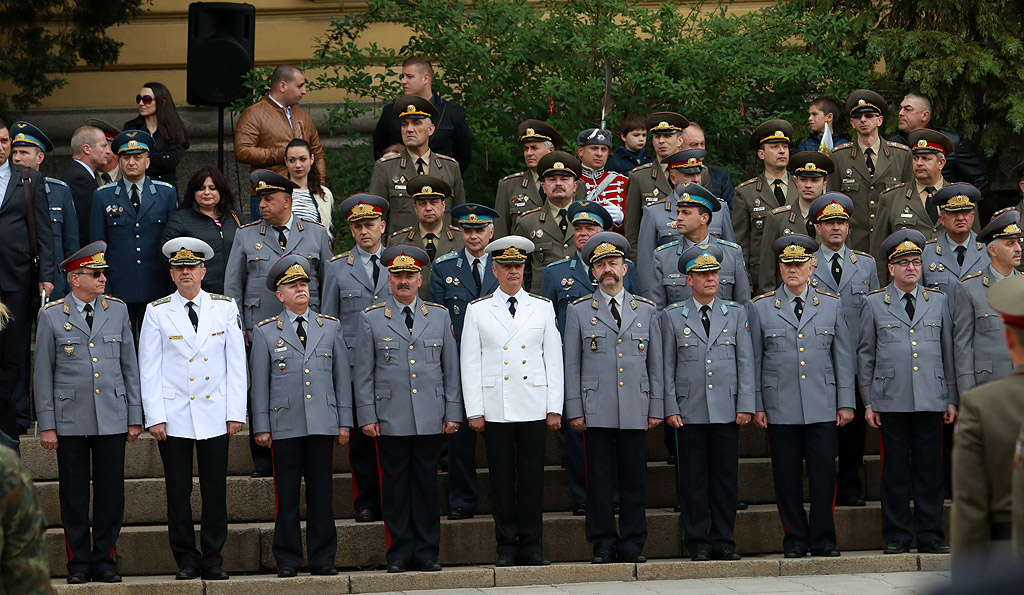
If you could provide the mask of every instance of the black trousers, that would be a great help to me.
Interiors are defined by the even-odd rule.
[[[148,302],[126,302],[131,326],[136,345],[136,351],[138,348],[138,342]]]
[[[767,429],[773,472],[774,486],[777,504],[784,530],[783,550],[819,551],[826,547],[836,547],[836,535],[833,514],[836,480],[835,460],[837,435],[835,421],[798,425],[769,424]],[[802,474],[804,462],[807,470],[810,501],[810,516],[806,514],[803,507]]]
[[[646,515],[645,511],[646,447],[645,431],[590,427],[583,433],[586,475],[586,535],[588,542],[594,544],[595,553],[613,548],[621,554],[637,555],[642,553],[647,537]],[[618,490],[620,510],[618,532],[615,525],[614,498],[617,486]]]
[[[271,474],[273,467],[271,449],[268,447],[258,445],[255,440],[255,433],[251,431],[251,426],[250,424],[249,443],[250,453],[252,458],[254,471],[258,471],[264,474]],[[251,423],[252,417],[251,394],[247,393],[247,415]]]
[[[692,554],[699,551],[736,550],[733,538],[738,494],[738,456],[739,426],[734,423],[717,424],[686,424],[677,430],[681,456],[677,456],[678,491],[685,548]]]
[[[863,498],[863,483],[861,475],[865,445],[867,425],[864,415],[864,409],[858,388],[856,392],[856,408],[853,420],[838,429],[838,447],[837,500],[842,503]]]
[[[565,475],[570,493],[572,505],[575,507],[587,504],[587,476],[586,459],[584,443],[584,433],[576,430],[567,423],[562,423],[562,430],[564,453],[564,463],[566,471]],[[611,472],[614,473],[614,465]]]
[[[229,437],[225,434],[204,440],[168,436],[166,440],[157,442],[164,468],[167,506],[168,530],[171,551],[180,569],[222,567],[223,561],[221,553],[227,534],[226,480]],[[202,503],[200,541],[202,554],[196,547],[191,500],[193,485],[193,447],[198,465],[198,473]]]
[[[357,427],[351,431],[348,446],[348,452],[353,484],[353,503],[355,511],[369,510],[378,518],[382,518],[381,509],[381,474],[378,456],[378,442],[373,438],[368,437]]]
[[[378,441],[381,470],[382,511],[386,530],[386,562],[436,561],[439,554],[440,532],[440,518],[437,483],[437,468],[440,454],[441,434],[414,436],[379,436]]]
[[[77,573],[98,577],[103,571],[116,569],[114,553],[122,522],[124,506],[124,466],[126,434],[88,436],[58,436],[57,458],[59,481],[59,499],[68,557],[68,574]],[[94,495],[91,540],[89,518],[90,506],[90,478]]]
[[[288,567],[297,569],[302,566],[303,556],[300,521],[300,486],[305,479],[306,521],[306,547],[310,569],[334,565],[338,542],[333,511],[333,445],[336,437],[330,434],[272,440],[272,447],[275,497],[277,505],[275,520],[275,531],[272,549],[278,568]]]
[[[35,318],[33,310],[33,300],[37,296],[33,287],[30,291],[6,291],[0,292],[3,303],[10,308],[12,317],[6,332],[12,333],[11,342],[13,348],[12,361],[16,363],[19,375],[11,393],[17,424],[23,430],[27,429],[31,423],[31,409],[29,395],[29,385],[31,381],[30,356],[31,333]]]
[[[916,534],[919,543],[944,539],[942,520],[944,494],[943,487],[944,479],[941,450],[943,421],[941,412],[915,412],[911,413],[881,413],[881,498],[883,539],[887,543],[910,544]],[[914,502],[913,514],[910,508],[911,498]]]
[[[546,420],[504,423],[486,422],[484,436],[486,443],[491,489],[491,500],[498,554],[527,554],[540,553],[542,549],[543,478],[546,443]]]
[[[457,432],[448,436],[448,451],[449,457],[448,470],[449,492],[449,510],[458,507],[466,508],[471,512],[475,512],[479,499],[479,493],[476,469],[476,432],[471,429],[464,419]]]

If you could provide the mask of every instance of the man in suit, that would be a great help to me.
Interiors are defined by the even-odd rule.
[[[165,478],[169,542],[179,570],[175,579],[227,580],[221,553],[227,534],[226,483],[229,439],[244,426],[246,389],[245,348],[237,307],[231,298],[201,290],[206,260],[214,255],[211,246],[190,236],[168,240],[161,249],[170,267],[170,276],[178,291],[149,304],[139,342],[142,395],[148,431],[158,442]],[[193,485],[193,450],[196,454],[202,499],[201,552],[195,547],[195,532],[190,501]]]
[[[34,391],[41,445],[48,450],[57,450],[61,518],[68,553],[67,582],[74,585],[93,581],[109,583],[122,582],[116,571],[115,548],[123,518],[125,441],[134,442],[142,430],[143,415],[140,398],[139,366],[126,305],[118,299],[103,295],[108,267],[105,258],[106,243],[94,241],[60,264],[70,278],[71,292],[67,297],[46,304],[38,313]],[[90,491],[94,496],[90,536]]]
[[[953,561],[955,570],[966,570],[980,566],[995,569],[1010,559],[1011,520],[1014,509],[1011,480],[1019,464],[1021,443],[1016,440],[1024,417],[1024,392],[1021,381],[1024,362],[1024,306],[1021,299],[1024,281],[1020,275],[1014,275],[1012,279],[999,280],[988,293],[988,306],[1001,317],[1005,349],[1013,366],[1013,374],[974,388],[963,394],[953,449],[953,481],[956,497],[953,501],[951,523]],[[1019,236],[1011,239],[1018,243],[1020,234],[1018,230],[1008,232]]]
[[[647,116],[645,124],[655,152],[655,161],[635,168],[628,174],[625,214],[625,236],[632,246],[637,246],[642,214],[645,207],[658,202],[671,193],[674,186],[668,178],[666,164],[660,161],[680,151],[682,147],[682,132],[689,124],[688,120],[680,114],[672,112],[657,112]]]
[[[516,221],[521,213],[544,205],[541,193],[541,181],[537,171],[538,162],[544,155],[562,147],[564,143],[562,136],[552,127],[545,122],[538,120],[524,120],[518,124],[517,135],[522,146],[526,170],[506,176],[499,181],[495,198],[494,207],[498,213],[499,221],[495,229],[495,238],[503,237],[510,234]]]
[[[922,553],[949,553],[942,526],[943,496],[943,472],[941,452],[941,425],[954,422],[959,401],[956,379],[952,321],[947,298],[942,292],[921,285],[921,254],[925,247],[925,237],[918,230],[899,230],[882,242],[878,258],[886,260],[893,281],[888,286],[866,295],[862,303],[857,361],[857,375],[868,425],[880,429],[882,447],[885,454],[881,470],[882,530],[886,554],[906,553],[916,535],[918,551]],[[914,512],[910,508],[911,497],[914,501]]]
[[[485,249],[492,239],[499,214],[494,209],[474,203],[467,203],[452,209],[452,220],[460,227],[464,248],[441,256],[434,263],[430,280],[430,300],[447,307],[452,323],[452,327],[457,346],[461,340],[465,316],[469,303],[484,295],[491,293],[499,286],[489,262],[489,255]],[[449,437],[448,462],[449,496],[449,520],[462,520],[474,517],[478,499],[478,487],[476,469],[476,433],[469,428],[463,413],[459,429]]]
[[[452,190],[449,184],[439,178],[428,175],[418,175],[408,182],[408,191],[411,196],[416,217],[416,224],[393,232],[389,235],[389,244],[404,243],[417,245],[423,248],[428,257],[421,274],[429,281],[420,287],[420,299],[429,298],[429,282],[432,263],[437,257],[462,248],[460,229],[456,226],[446,224],[445,205],[451,195]]]
[[[306,549],[311,574],[327,576],[339,574],[333,563],[338,548],[333,509],[333,445],[347,443],[353,423],[352,386],[345,336],[338,319],[313,311],[309,306],[309,261],[300,255],[288,254],[279,259],[268,272],[266,283],[285,307],[280,314],[259,323],[254,331],[250,360],[253,431],[258,445],[272,448],[276,510],[273,551],[280,578],[294,577],[303,560],[299,507],[301,485],[305,480],[306,526]]]
[[[734,199],[734,185],[727,169],[721,166],[703,163],[702,167],[700,183],[725,202],[731,213],[731,206]],[[707,150],[705,133],[701,125],[691,119],[688,126],[683,130],[681,147],[683,150],[690,149],[696,149]]]
[[[418,175],[432,175],[447,182],[451,188],[451,198],[445,202],[444,214],[446,218],[451,208],[466,202],[462,176],[457,160],[444,154],[433,152],[429,145],[429,141],[436,128],[434,123],[439,117],[438,109],[428,100],[415,95],[405,95],[393,103],[393,111],[401,123],[403,150],[400,155],[380,158],[374,165],[367,192],[388,198],[390,204],[387,221],[391,229],[401,229],[414,226],[417,222],[413,205],[408,199],[411,195],[408,189],[408,182]]]
[[[457,431],[463,415],[459,370],[458,349],[447,310],[442,305],[418,300],[417,293],[422,282],[422,268],[427,259],[426,252],[416,246],[398,244],[385,249],[383,257],[389,272],[391,298],[368,309],[361,316],[355,367],[361,372],[356,376],[355,397],[357,420],[364,434],[377,439],[381,473],[382,508],[388,536],[387,552],[388,572],[395,573],[410,570],[439,571],[440,520],[438,515],[437,474],[442,433],[451,434]]]
[[[843,317],[839,296],[813,288],[808,281],[815,267],[814,254],[818,249],[817,242],[804,234],[791,234],[775,239],[773,248],[783,282],[777,290],[757,297],[748,306],[755,361],[755,422],[761,427],[767,427],[777,507],[784,529],[783,545],[785,558],[803,558],[809,550],[812,556],[839,557],[833,514],[836,481],[835,466],[837,426],[843,426],[853,418],[855,408],[853,359],[856,336]],[[810,516],[804,512],[802,480],[805,462],[809,489]]]
[[[990,264],[991,260],[985,245],[972,228],[977,220],[977,205],[981,198],[981,192],[971,184],[955,183],[944,186],[930,197],[938,213],[938,221],[944,231],[938,237],[928,240],[923,256],[922,283],[928,287],[941,290],[952,300],[956,297],[954,290],[961,277],[982,270]],[[951,301],[951,311],[957,305]]]
[[[120,182],[103,186],[95,191],[91,208],[89,238],[109,243],[111,281],[109,293],[126,301],[134,330],[138,333],[148,303],[163,296],[167,288],[167,263],[160,250],[164,227],[173,211],[177,209],[177,193],[172,185],[146,177],[146,170],[149,164],[149,148],[154,143],[148,132],[134,130],[120,133],[113,142],[124,177]]]
[[[526,292],[522,287],[525,263],[534,246],[527,238],[508,236],[490,243],[486,249],[491,255],[493,273],[498,280],[498,290],[471,303],[466,315],[461,344],[461,365],[463,396],[469,424],[473,430],[485,433],[499,566],[525,565],[536,566],[549,564],[542,554],[542,505],[544,454],[546,441],[545,426],[552,430],[560,429],[563,400],[563,367],[561,343],[555,324],[554,311],[548,300]]]
[[[754,412],[754,356],[746,309],[736,301],[717,299],[719,271],[726,253],[717,245],[697,244],[690,247],[680,255],[676,265],[693,291],[690,297],[665,309],[660,317],[664,369],[665,413],[666,423],[676,429],[679,443],[677,497],[680,504],[685,549],[694,561],[739,559],[733,538],[738,494],[739,426],[749,423]],[[702,356],[713,351],[720,356],[712,360]]]
[[[647,535],[645,504],[646,455],[645,432],[661,423],[663,416],[661,342],[654,303],[625,291],[623,284],[629,245],[623,236],[613,232],[602,232],[591,237],[583,247],[582,256],[590,265],[601,290],[577,300],[567,309],[565,337],[565,414],[575,430],[585,434],[587,487],[586,538],[594,547],[593,563],[601,564],[615,561],[641,563],[647,560],[642,554]],[[616,531],[614,504],[615,486],[619,493],[619,527]]]
[[[49,215],[54,241],[55,258],[64,260],[80,249],[78,220],[72,195],[67,184],[61,180],[45,176],[44,185],[49,206]],[[11,157],[13,163],[38,172],[45,158],[45,153],[53,150],[53,144],[45,134],[35,126],[27,122],[16,122],[11,128],[13,135]],[[53,295],[64,296],[69,289],[66,277],[57,270],[49,280],[54,286]]]
[[[816,267],[810,279],[811,286],[840,296],[840,306],[851,332],[859,332],[860,309],[865,295],[879,287],[874,257],[846,246],[849,230],[849,220],[854,207],[851,199],[840,193],[826,193],[811,202],[807,219],[813,223],[820,246],[815,256],[820,266]],[[865,506],[861,476],[866,433],[863,402],[858,389],[855,393],[857,404],[854,419],[838,429],[838,463],[836,503],[845,506]]]
[[[325,228],[316,222],[293,216],[291,193],[298,186],[286,178],[268,170],[256,170],[249,176],[259,201],[260,220],[243,226],[236,232],[226,267],[224,286],[225,294],[232,298],[239,307],[247,345],[251,342],[251,333],[258,322],[276,314],[279,301],[274,293],[266,287],[266,277],[271,265],[286,254],[298,254],[310,261],[310,306],[315,310],[320,307],[321,284],[325,278],[325,269],[332,255],[330,239]],[[254,462],[253,477],[267,477],[273,472],[270,451],[254,443],[254,436],[250,434],[250,446]]]
[[[350,377],[356,377],[354,366],[360,314],[365,309],[388,298],[391,291],[381,257],[383,252],[382,238],[386,225],[386,215],[389,205],[386,199],[372,194],[355,194],[343,201],[339,208],[349,222],[349,229],[356,242],[351,251],[332,257],[326,267],[322,305],[322,312],[340,319],[344,333],[350,367]],[[372,522],[380,519],[380,477],[375,442],[358,431],[350,432],[348,452],[353,484],[353,502],[356,522]]]
[[[100,166],[96,171],[96,178],[97,184],[101,186],[110,183],[119,181],[122,178],[118,161],[113,155],[109,143],[123,130],[103,120],[94,118],[90,118],[85,121],[86,126],[93,126],[101,130],[107,142],[104,152],[108,156],[106,165]]]
[[[66,166],[60,177],[70,188],[78,216],[80,242],[85,243],[90,239],[91,225],[90,220],[93,196],[98,186],[96,172],[105,167],[110,159],[117,161],[110,148],[110,141],[99,128],[87,125],[77,129],[71,138],[70,145],[73,161]]]

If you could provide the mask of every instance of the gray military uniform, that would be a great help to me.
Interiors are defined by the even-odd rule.
[[[367,192],[386,198],[390,203],[386,219],[388,228],[400,229],[416,225],[417,221],[412,199],[407,189],[408,182],[418,175],[414,158],[409,154],[408,149],[403,149],[399,156],[380,158],[374,165]],[[460,168],[456,160],[446,155],[431,151],[430,155],[429,174],[447,182],[452,189],[452,196],[445,201],[445,220],[452,207],[465,203],[465,192]]]
[[[660,310],[671,304],[684,302],[692,296],[692,288],[687,284],[685,274],[679,272],[678,265],[679,259],[683,252],[694,244],[684,237],[662,246],[655,251],[648,289],[646,294]],[[741,250],[737,244],[716,238],[715,243],[722,249],[724,256],[719,273],[719,288],[716,295],[721,299],[745,303],[751,300],[750,286],[744,266]],[[713,241],[710,235],[704,242]]]
[[[751,267],[751,274],[755,279],[755,292],[768,292],[778,287],[783,281],[779,278],[778,262],[772,249],[772,244],[778,237],[792,233],[805,234],[814,237],[807,228],[807,221],[802,214],[799,204],[799,198],[794,197],[788,200],[786,205],[772,209],[764,219],[760,246],[753,248],[759,251],[757,272]]]
[[[964,361],[963,369],[958,365],[957,387],[961,393],[976,385],[1008,376],[1014,369],[1008,350],[1004,332],[1005,326],[999,314],[989,306],[987,298],[989,287],[1001,279],[988,264],[983,270],[967,275],[954,287],[956,307],[952,313],[955,351],[958,362]]]
[[[923,264],[922,273],[922,284],[930,288],[942,290],[950,301],[950,312],[956,309],[954,289],[961,277],[981,270],[990,265],[991,261],[985,244],[978,241],[976,232],[972,231],[964,244],[966,249],[963,265],[958,265],[955,247],[947,233],[943,233],[935,239],[928,241],[922,255]]]
[[[350,367],[354,366],[357,333],[359,328],[359,318],[362,311],[374,304],[383,301],[392,294],[387,280],[388,273],[385,263],[381,262],[376,287],[361,258],[365,253],[355,246],[351,251],[332,257],[327,265],[323,293],[321,310],[325,314],[338,318],[341,322],[344,331],[345,341],[349,350],[348,359]],[[378,251],[378,262],[381,251]]]
[[[838,284],[831,272],[832,258],[821,246],[814,256],[819,260],[810,280],[812,287],[839,295],[843,315],[851,332],[859,332],[861,303],[866,294],[879,288],[879,282],[874,258],[865,253],[854,250],[845,245],[841,249],[840,260],[842,273]]]
[[[246,225],[236,231],[225,272],[224,293],[235,300],[241,309],[243,329],[250,333],[257,323],[280,312],[281,303],[273,292],[267,288],[265,280],[271,266],[286,254],[299,254],[310,260],[309,282],[310,300],[309,307],[315,310],[319,307],[320,290],[318,280],[323,279],[326,265],[332,255],[330,239],[324,226],[310,220],[293,216],[285,249],[280,247],[276,231],[263,219]]]

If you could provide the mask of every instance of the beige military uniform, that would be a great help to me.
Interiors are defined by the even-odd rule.
[[[434,242],[437,249],[435,255],[435,259],[453,251],[461,250],[464,246],[460,228],[452,225],[444,225],[437,233],[438,237]],[[427,241],[423,236],[422,230],[418,224],[390,233],[388,245],[400,243],[415,245],[425,249]],[[425,300],[429,298],[430,282],[432,262],[423,264],[421,271],[423,278],[423,282],[418,293],[421,299]]]
[[[367,192],[381,196],[389,200],[390,205],[387,216],[387,228],[398,229],[415,226],[417,222],[412,199],[407,190],[407,183],[418,174],[415,161],[406,148],[399,156],[383,157],[375,163]],[[424,172],[447,182],[452,189],[452,196],[445,202],[445,220],[448,221],[448,214],[452,207],[465,203],[465,192],[458,162],[453,158],[434,152],[429,152],[429,168]]]
[[[755,286],[755,294],[766,293],[777,289],[781,283],[778,266],[778,261],[772,248],[772,243],[780,236],[792,233],[809,235],[806,225],[807,220],[802,212],[799,199],[794,197],[787,200],[787,204],[771,210],[764,220],[757,273],[752,279]]]
[[[530,287],[529,293],[540,294],[544,269],[547,265],[569,256],[576,252],[573,236],[573,226],[569,222],[566,232],[562,233],[557,218],[553,215],[550,206],[545,206],[522,213],[513,229],[512,234],[528,238],[534,243],[535,247],[526,264],[526,270],[523,287]]]
[[[773,209],[779,207],[773,185],[764,171],[758,176],[750,179],[736,186],[732,208],[732,223],[736,242],[741,247],[750,279],[757,286],[760,268],[762,238],[767,217]],[[785,196],[787,204],[797,200],[798,194],[793,177],[787,172],[783,178],[786,182]],[[773,254],[770,259],[774,265],[775,259]],[[806,233],[804,230],[796,233]],[[764,290],[769,291],[775,287]]]
[[[1018,433],[1014,448],[1011,483],[1012,543],[1012,550],[1014,555],[1019,558],[1024,555],[1024,460],[1022,460],[1022,449],[1024,449],[1024,426]]]
[[[500,216],[495,222],[494,239],[509,235],[517,219],[523,212],[537,208],[543,205],[538,180],[534,172],[529,170],[509,175],[501,179],[498,185],[495,197],[494,207]]]

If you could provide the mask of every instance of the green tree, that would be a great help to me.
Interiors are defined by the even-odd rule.
[[[81,60],[92,67],[116,62],[122,44],[107,36],[106,31],[111,26],[130,22],[143,12],[142,0],[0,0],[0,79],[5,83],[0,89],[0,113],[12,108],[24,110],[36,105],[66,83],[64,76]]]

